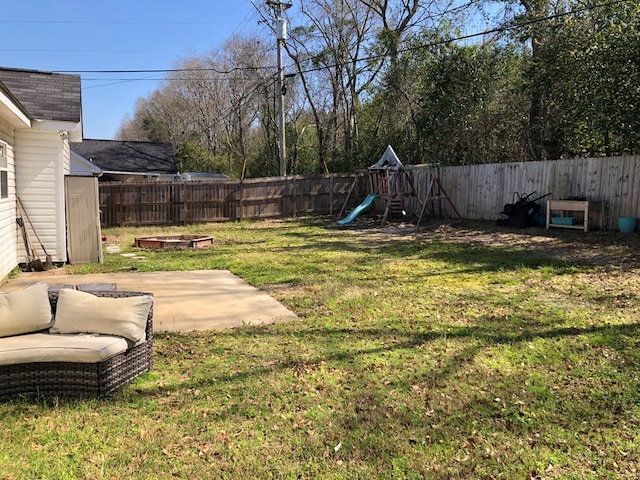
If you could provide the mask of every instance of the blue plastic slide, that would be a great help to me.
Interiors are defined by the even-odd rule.
[[[353,210],[352,210],[348,216],[341,220],[337,222],[340,225],[346,225],[350,223],[363,213],[367,211],[371,207],[372,203],[380,196],[377,194],[369,194],[361,204]]]

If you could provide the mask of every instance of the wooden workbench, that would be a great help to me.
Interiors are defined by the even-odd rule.
[[[546,214],[546,228],[554,227],[576,229],[580,229],[585,232],[589,232],[590,214],[597,213],[599,217],[599,229],[604,230],[604,214],[602,201],[578,200],[548,200]],[[564,217],[566,212],[582,212],[584,217],[582,224],[551,224],[551,211],[561,211]]]

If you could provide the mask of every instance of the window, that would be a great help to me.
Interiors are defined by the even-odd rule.
[[[8,174],[7,151],[7,147],[5,143],[0,142],[0,199],[8,198]]]

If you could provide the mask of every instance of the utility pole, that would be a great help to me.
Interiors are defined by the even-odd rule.
[[[273,9],[275,17],[276,28],[275,29],[277,41],[277,60],[279,95],[278,93],[279,103],[279,148],[280,176],[286,176],[286,149],[285,126],[285,112],[284,99],[286,91],[282,49],[284,42],[287,38],[287,23],[285,18],[283,18],[283,12],[292,6],[292,3],[270,0],[265,3]]]

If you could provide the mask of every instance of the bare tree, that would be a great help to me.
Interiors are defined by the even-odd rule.
[[[243,174],[249,158],[254,158],[259,155],[260,145],[255,140],[259,135],[260,123],[264,121],[271,122],[270,118],[265,118],[264,112],[271,111],[269,104],[271,96],[264,87],[271,82],[272,74],[270,63],[272,56],[267,45],[259,37],[247,37],[233,36],[223,46],[219,63],[227,72],[225,93],[228,97],[229,105],[221,119],[225,125],[226,133],[226,143],[228,155],[242,165]]]
[[[416,0],[298,0],[292,18],[293,27],[285,48],[297,74],[299,85],[306,97],[308,111],[313,117],[317,133],[318,171],[330,162],[339,168],[350,167],[362,155],[363,147],[360,137],[360,124],[363,100],[368,98],[373,86],[385,83],[384,89],[390,93],[380,114],[388,116],[390,124],[402,118],[403,91],[402,72],[398,65],[402,44],[413,26],[428,24],[438,12],[445,11],[451,0],[427,2]]]
[[[262,120],[258,112],[271,111],[263,105],[268,102],[272,95],[265,95],[264,85],[270,81],[271,53],[258,37],[234,36],[227,40],[220,50],[212,52],[205,56],[183,58],[176,65],[175,69],[166,76],[162,87],[148,97],[137,102],[134,117],[128,119],[119,132],[119,137],[134,136],[154,141],[171,141],[179,152],[186,143],[203,146],[209,158],[225,158],[227,174],[240,175],[247,163],[257,156],[261,148],[260,142],[255,142]],[[190,153],[203,150],[191,148]],[[194,162],[201,167],[203,162]]]
[[[371,11],[355,0],[302,0],[299,9],[301,26],[293,27],[290,40],[286,44],[287,55],[292,59],[316,127],[318,155],[318,170],[323,171],[328,161],[337,161],[340,155],[344,158],[352,158],[359,150],[359,115],[362,93],[376,77],[380,70],[380,65],[361,60],[369,55],[374,34]]]

